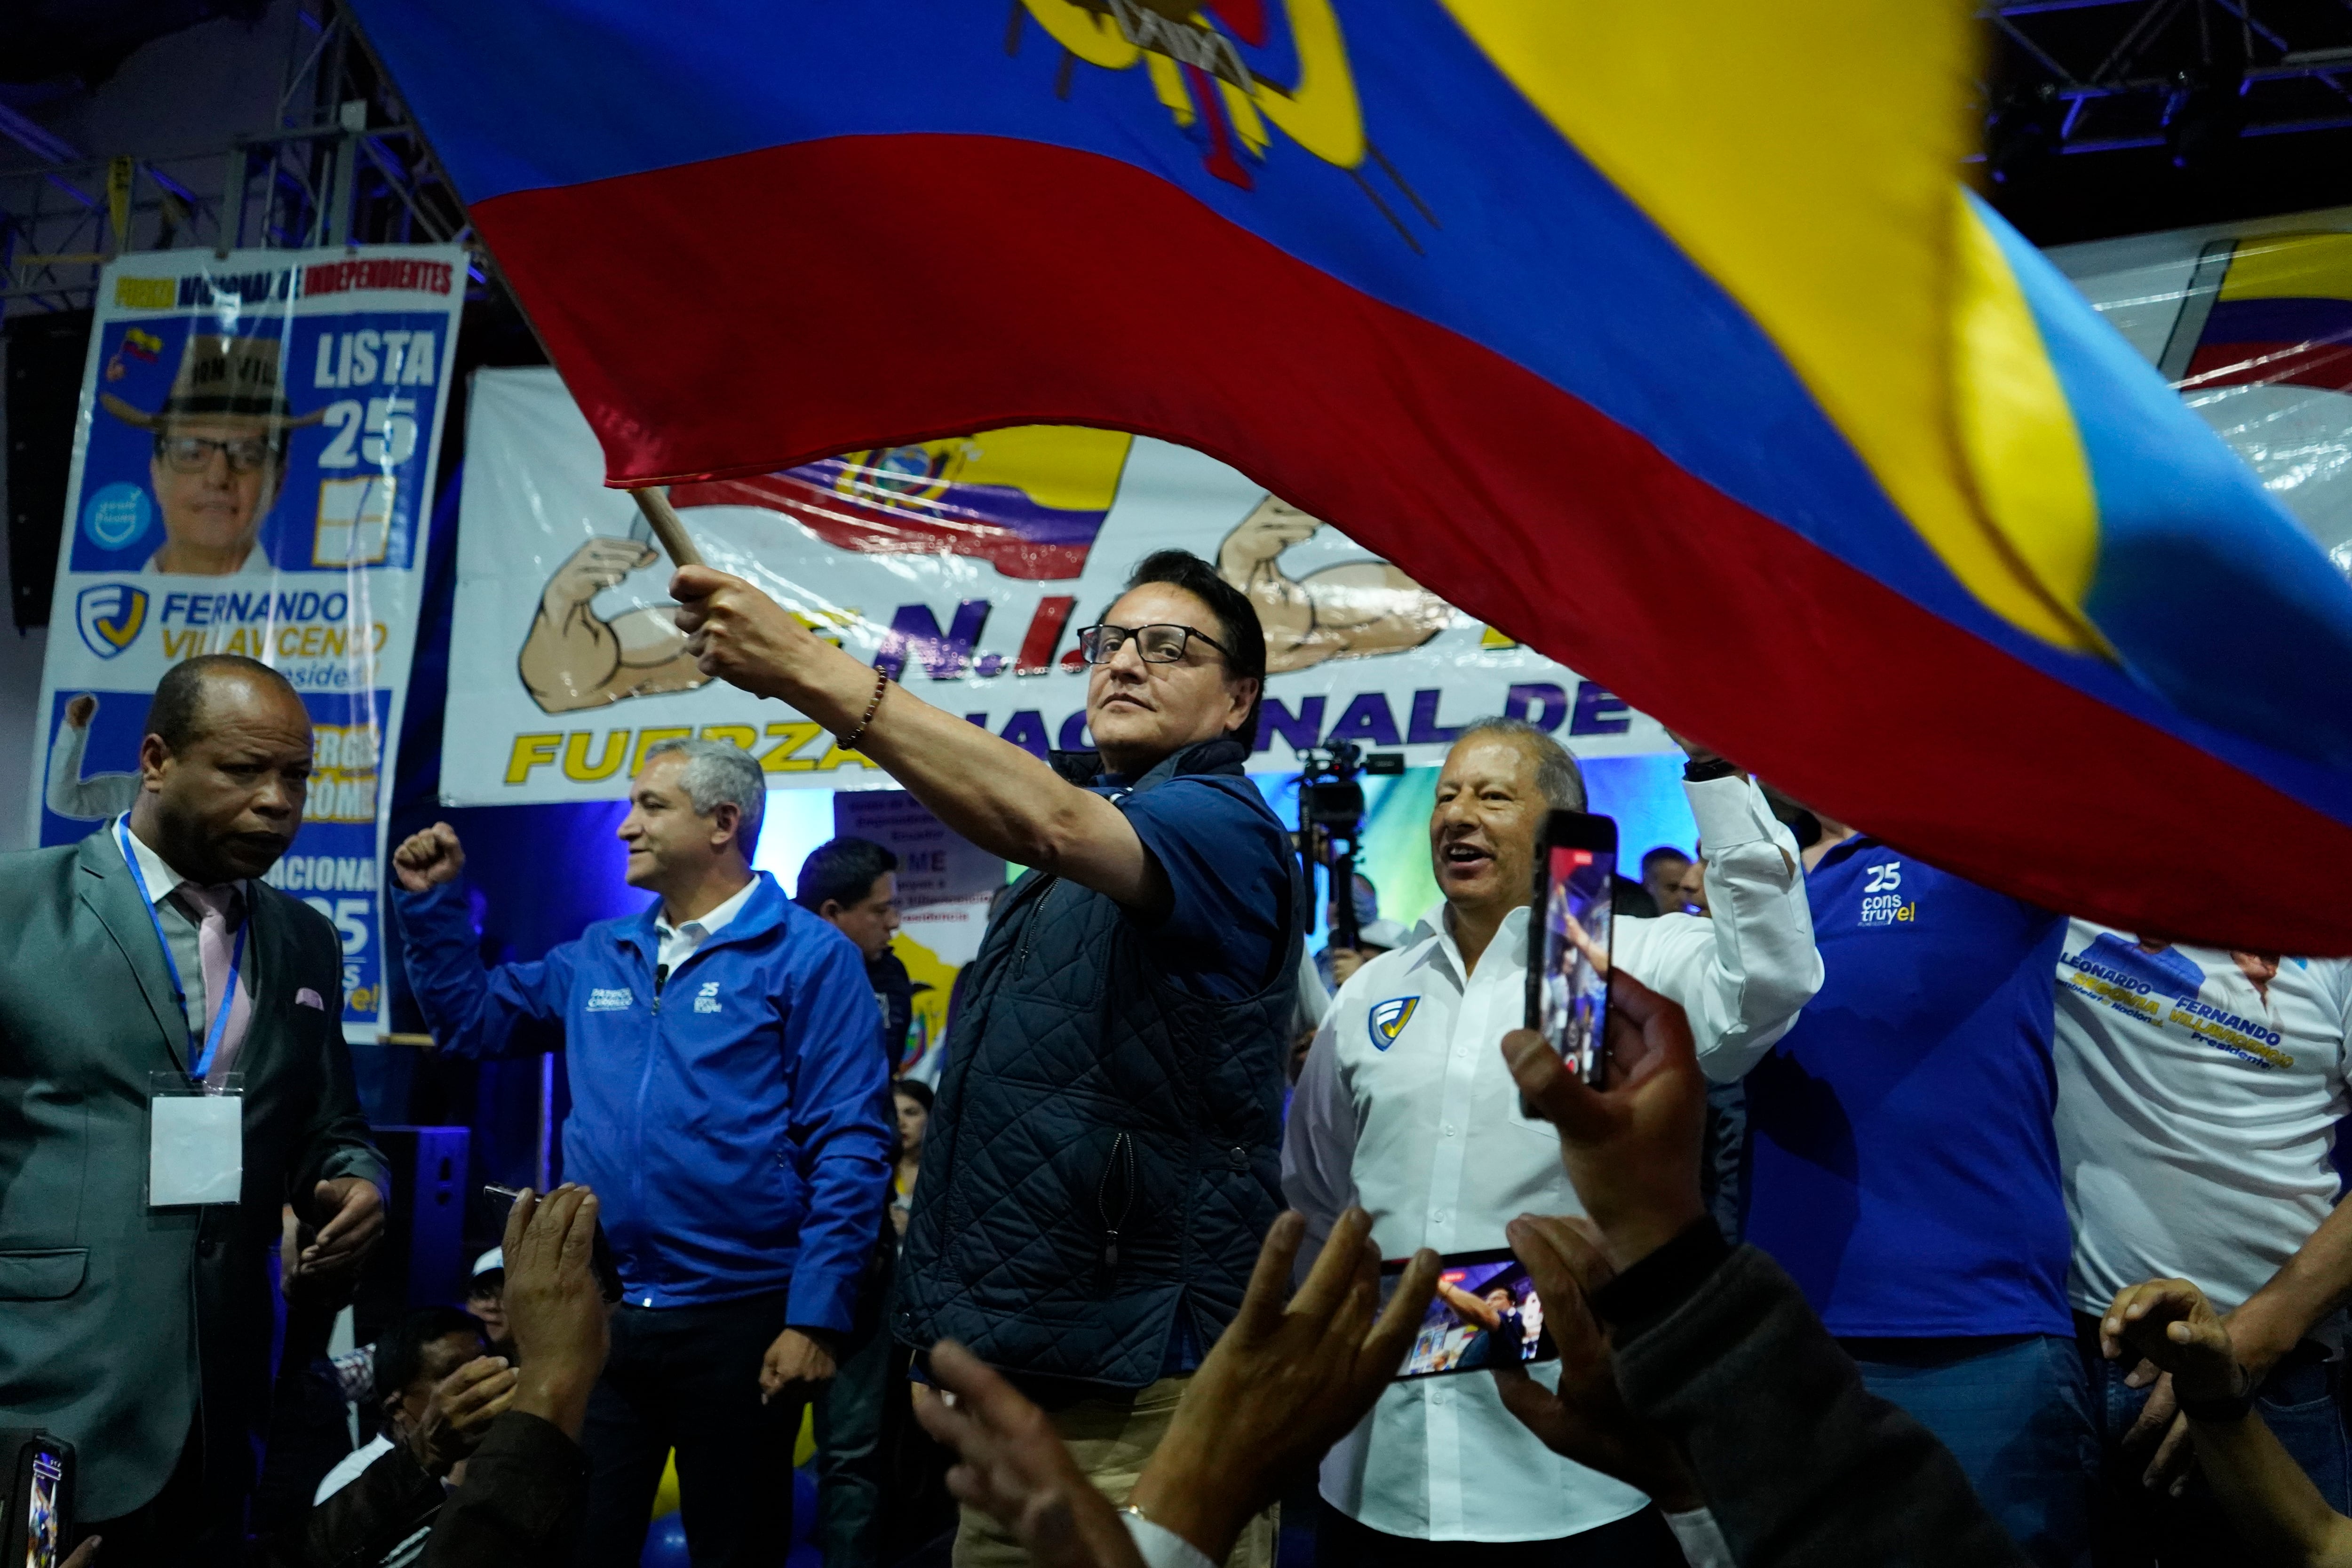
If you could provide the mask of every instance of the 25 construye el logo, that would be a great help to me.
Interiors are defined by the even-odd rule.
[[[1902,863],[1898,860],[1864,867],[1867,878],[1863,890],[1859,923],[1863,928],[1914,923],[1918,918],[1918,903],[1897,891],[1902,882]]]

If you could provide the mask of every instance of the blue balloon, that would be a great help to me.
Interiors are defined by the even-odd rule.
[[[640,1568],[690,1568],[690,1557],[683,1519],[679,1513],[674,1512],[653,1521],[647,1531],[640,1560]]]

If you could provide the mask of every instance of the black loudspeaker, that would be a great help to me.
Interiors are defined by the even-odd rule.
[[[76,417],[92,322],[90,310],[17,315],[5,322],[8,542],[14,620],[19,630],[47,626],[65,517]]]
[[[362,1270],[353,1300],[357,1344],[372,1343],[415,1307],[462,1302],[464,1289],[463,1236],[468,1174],[470,1129],[460,1126],[394,1126],[373,1128],[372,1136],[391,1166],[394,1188],[384,1237]]]

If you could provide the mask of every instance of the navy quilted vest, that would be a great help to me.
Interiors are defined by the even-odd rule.
[[[1262,1239],[1283,1206],[1278,1171],[1284,1063],[1297,999],[1303,905],[1295,866],[1274,972],[1258,993],[1241,1002],[1219,1002],[1185,992],[1156,965],[1150,942],[1108,897],[1034,870],[1016,882],[974,961],[930,1125],[892,1315],[896,1337],[918,1347],[953,1337],[987,1363],[1014,1373],[1137,1388],[1159,1379],[1180,1312],[1203,1352],[1236,1314]],[[1138,782],[1139,793],[1181,773],[1241,773],[1244,750],[1233,741],[1209,741],[1178,752]]]

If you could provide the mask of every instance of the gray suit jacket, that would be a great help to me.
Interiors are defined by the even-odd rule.
[[[341,945],[332,923],[291,896],[255,884],[247,952],[255,1005],[237,1066],[244,1075],[242,1200],[238,1205],[151,1211],[145,1202],[151,1073],[187,1068],[188,1036],[150,915],[117,847],[102,830],[75,846],[0,857],[0,1426],[47,1426],[79,1449],[78,1516],[94,1521],[121,1516],[151,1500],[168,1479],[198,1415],[205,1421],[205,1488],[248,1491],[268,1397],[275,1315],[268,1257],[280,1237],[280,1205],[290,1197],[307,1215],[312,1184],[330,1176],[362,1175],[386,1186],[384,1163],[368,1141],[341,1029]],[[306,987],[322,1005],[297,1004]]]

